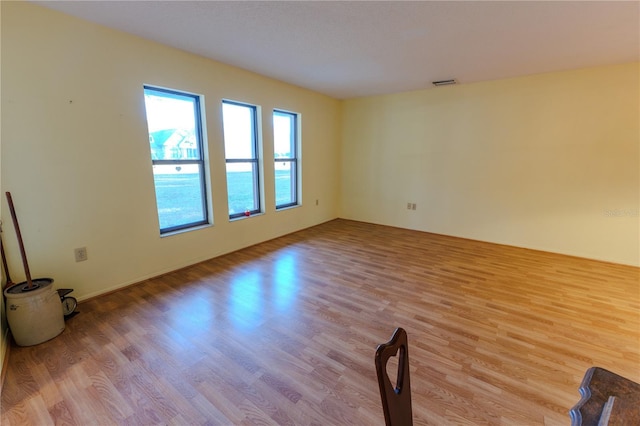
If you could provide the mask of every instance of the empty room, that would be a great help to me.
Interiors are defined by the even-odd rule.
[[[1,1],[0,6],[0,213],[2,232],[1,425],[614,425],[640,423],[640,2],[169,1]]]

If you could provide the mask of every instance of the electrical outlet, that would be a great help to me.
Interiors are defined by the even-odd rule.
[[[80,247],[82,248],[77,248],[74,250],[75,260],[77,262],[85,261],[88,259],[87,255],[87,251],[86,247]]]
[[[412,205],[409,201],[407,204],[407,209],[410,210]]]
[[[319,199],[316,199],[315,201],[315,205],[318,206],[319,204]]]
[[[411,208],[412,210],[416,210],[416,203],[412,203]]]

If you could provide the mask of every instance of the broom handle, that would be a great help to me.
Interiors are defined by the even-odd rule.
[[[13,285],[13,283],[10,276],[7,262],[3,246],[2,239],[0,236],[0,251],[2,259],[3,266],[6,277],[5,289]]]
[[[6,192],[6,195],[8,202],[15,230],[18,240],[26,277],[28,285],[28,289],[33,289],[33,282],[32,282],[28,264],[27,259],[19,226],[12,199],[10,192]]]

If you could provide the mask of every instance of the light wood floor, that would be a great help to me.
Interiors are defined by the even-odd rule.
[[[389,339],[394,328],[401,325],[408,331],[414,420],[415,424],[505,424],[516,425],[569,424],[568,409],[579,400],[578,388],[586,368],[596,365],[640,381],[640,273],[636,268],[344,220],[337,220],[141,283],[81,304],[61,336],[32,348],[12,347],[2,398],[2,425],[106,424],[371,425],[384,425],[374,367],[375,345]]]

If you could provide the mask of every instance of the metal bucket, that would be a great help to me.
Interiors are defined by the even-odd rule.
[[[64,318],[59,293],[52,287],[53,279],[49,278],[33,279],[31,289],[26,281],[5,289],[7,319],[14,339],[19,346],[32,346],[54,338],[65,330]]]

